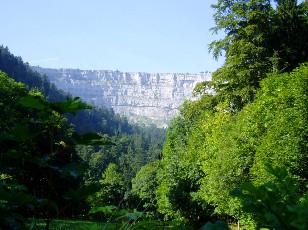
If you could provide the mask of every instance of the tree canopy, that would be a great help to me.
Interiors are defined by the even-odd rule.
[[[213,79],[210,85],[213,85],[216,92],[222,99],[230,102],[233,109],[240,109],[248,102],[253,100],[257,90],[260,86],[260,81],[266,77],[268,73],[277,71],[280,72],[288,72],[299,66],[299,64],[308,60],[308,34],[307,1],[298,5],[296,0],[273,1],[267,0],[238,0],[234,1],[224,0],[220,0],[212,6],[215,10],[214,18],[216,25],[212,30],[217,32],[222,30],[225,34],[224,38],[211,43],[210,48],[213,52],[215,59],[221,55],[225,55],[225,62],[222,67],[213,73]]]
[[[212,6],[216,12],[213,16],[217,25],[213,28],[214,32],[224,31],[225,35],[221,40],[215,41],[209,46],[215,58],[225,55],[225,62],[221,68],[214,72],[211,81],[200,83],[195,89],[195,94],[200,97],[194,101],[188,101],[183,105],[178,117],[174,119],[168,130],[161,163],[161,168],[157,176],[160,183],[157,190],[157,202],[159,211],[168,217],[190,221],[195,214],[194,210],[211,220],[213,212],[222,216],[239,219],[247,224],[252,220],[259,223],[257,218],[243,211],[242,204],[237,197],[230,195],[230,191],[250,181],[255,186],[261,186],[276,178],[266,170],[265,164],[284,168],[290,177],[298,183],[302,189],[306,192],[307,176],[307,83],[308,39],[308,27],[307,0],[299,5],[297,1],[241,0],[219,0]]]

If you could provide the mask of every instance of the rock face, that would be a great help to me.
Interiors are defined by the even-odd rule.
[[[34,71],[47,75],[50,81],[55,84],[58,88],[70,93],[74,96],[78,96],[87,102],[99,106],[104,106],[113,108],[116,113],[127,116],[135,121],[143,119],[143,122],[151,120],[159,126],[163,126],[167,124],[169,120],[177,115],[179,107],[186,99],[190,99],[192,91],[197,83],[211,79],[211,73],[205,72],[194,74],[176,74],[172,73],[156,74],[133,72],[129,73],[127,72],[100,70],[59,69],[55,69],[36,67],[32,67]]]

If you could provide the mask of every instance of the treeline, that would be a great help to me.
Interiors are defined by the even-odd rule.
[[[9,48],[2,45],[0,47],[0,70],[6,73],[9,77],[13,79],[17,82],[20,82],[26,85],[30,89],[34,88],[43,93],[44,96],[50,101],[64,101],[68,95],[62,91],[57,89],[55,85],[50,83],[47,76],[41,76],[39,73],[32,71],[28,63],[24,63],[21,57],[17,57],[10,53]]]
[[[135,151],[134,143],[136,143],[135,139],[141,138],[142,146],[140,147],[145,154],[146,155],[151,155],[152,149],[158,147],[162,150],[162,144],[165,137],[165,130],[156,128],[154,125],[150,126],[145,126],[141,124],[130,124],[126,117],[115,114],[112,109],[104,107],[93,107],[89,110],[83,110],[77,111],[76,115],[68,114],[64,115],[68,119],[68,123],[72,123],[76,132],[80,134],[88,132],[96,132],[104,134],[116,142],[126,138],[125,147],[123,147],[123,151],[115,154],[119,158],[130,147]],[[72,98],[72,95],[58,89],[54,84],[50,83],[46,75],[41,76],[40,74],[32,70],[28,63],[24,63],[21,57],[17,57],[10,53],[9,48],[2,45],[0,48],[0,70],[6,73],[8,76],[16,81],[24,84],[28,90],[35,89],[40,92],[41,92],[48,102],[59,102],[64,101],[68,98]],[[148,158],[157,159],[158,154],[154,151],[153,156]],[[124,143],[118,143],[121,145]]]
[[[126,118],[114,113],[112,109],[102,108],[92,108],[75,98],[58,89],[48,81],[47,77],[32,71],[28,64],[23,62],[21,58],[11,54],[8,48],[1,46],[0,71],[1,90],[0,97],[1,116],[0,114],[1,139],[0,144],[2,149],[1,156],[0,185],[1,201],[1,228],[21,228],[25,222],[23,218],[33,215],[38,218],[45,218],[48,227],[51,220],[55,217],[76,217],[87,216],[91,204],[85,201],[86,196],[97,189],[97,183],[110,165],[116,165],[118,172],[125,180],[125,186],[121,188],[121,194],[131,190],[131,180],[143,165],[161,158],[162,143],[165,137],[165,130],[154,127],[142,127],[135,124],[129,124]],[[79,199],[76,194],[68,194],[74,190],[82,192]]]
[[[158,137],[159,133],[163,134],[164,130],[156,131],[154,125],[148,128],[141,125],[137,125],[129,124],[126,117],[115,114],[113,110],[105,107],[95,107],[88,111],[79,111],[76,116],[72,116],[68,115],[69,122],[76,124],[75,128],[77,132],[81,133],[89,131],[96,132],[101,132],[109,135],[113,135],[119,131],[122,133],[132,134],[138,132],[146,132],[150,134],[154,132],[153,136]],[[46,75],[40,75],[39,73],[32,70],[28,63],[24,63],[21,57],[14,56],[9,50],[9,48],[2,45],[0,47],[0,70],[6,73],[11,78],[18,82],[25,84],[28,89],[36,89],[42,93],[47,100],[51,102],[56,101],[63,101],[73,96],[59,89],[52,83],[51,84]],[[164,138],[159,137],[160,139]]]

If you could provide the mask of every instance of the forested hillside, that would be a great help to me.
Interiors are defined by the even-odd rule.
[[[12,70],[20,63],[29,75],[28,67],[2,47],[2,58],[0,66],[10,66],[4,56],[8,54],[15,64],[0,73],[1,80],[0,105],[2,110],[0,122],[1,129],[0,208],[0,223],[2,228],[20,228],[24,226],[35,226],[35,220],[44,218],[47,230],[51,221],[56,218],[82,218],[108,222],[110,227],[117,222],[116,229],[228,229],[232,228],[245,229],[308,229],[308,124],[308,1],[299,3],[295,0],[270,1],[266,0],[218,0],[214,6],[215,31],[224,30],[226,36],[210,45],[214,57],[225,56],[225,64],[214,73],[211,81],[201,83],[194,89],[198,100],[184,102],[179,115],[173,120],[167,132],[162,152],[160,144],[161,132],[156,129],[146,131],[128,124],[122,117],[107,119],[113,112],[103,109],[92,109],[77,98],[53,98],[52,86],[34,85],[39,89],[32,89],[9,78],[21,79],[23,74],[19,76]],[[80,109],[88,112],[75,115]],[[85,123],[89,117],[96,122]],[[100,133],[85,133],[93,130]]]
[[[114,113],[114,111],[105,107],[93,107],[89,110],[78,111],[74,116],[70,114],[65,115],[68,120],[68,123],[72,123],[76,132],[80,134],[88,132],[97,132],[108,135],[110,137],[115,141],[121,142],[122,138],[128,139],[122,148],[127,148],[129,144],[132,149],[135,141],[134,139],[142,138],[143,147],[141,147],[144,152],[147,152],[147,150],[155,148],[161,145],[164,139],[165,131],[164,129],[158,129],[154,126],[142,127],[135,124],[129,124],[126,118]],[[0,70],[6,73],[10,77],[16,81],[24,84],[28,90],[35,89],[42,93],[47,100],[51,102],[58,101],[64,101],[68,98],[72,98],[72,96],[56,88],[55,85],[50,83],[45,75],[42,76],[36,72],[32,71],[28,63],[24,63],[21,57],[17,57],[10,53],[9,48],[7,47],[0,46],[1,57],[0,58]],[[157,153],[152,153],[154,154],[153,159],[158,157]]]
[[[218,219],[233,220],[253,229],[263,227],[272,229],[307,228],[307,216],[295,208],[305,204],[307,209],[307,191],[308,109],[307,105],[308,75],[308,32],[307,1],[300,4],[295,1],[231,1],[219,0],[213,7],[216,11],[214,17],[216,24],[214,31],[223,30],[226,34],[223,39],[213,42],[210,47],[216,58],[222,53],[226,59],[225,64],[221,68],[214,72],[212,81],[202,83],[196,87],[195,92],[201,99],[185,103],[180,114],[172,123],[167,133],[167,139],[164,145],[163,155],[157,175],[157,182],[156,198],[157,210],[169,219],[177,219],[201,226],[206,221]],[[302,194],[306,194],[302,199],[298,199]],[[210,88],[214,94],[207,93]]]
[[[44,77],[31,70],[28,64],[23,62],[21,58],[11,54],[8,48],[0,47],[1,56],[0,60],[1,80],[1,144],[3,148],[1,159],[3,164],[1,172],[3,183],[14,178],[17,182],[23,184],[30,194],[42,199],[47,199],[48,194],[43,185],[39,185],[41,181],[48,177],[41,175],[37,177],[28,176],[33,182],[25,182],[21,174],[27,174],[30,166],[32,173],[37,173],[46,168],[50,167],[56,171],[50,174],[60,180],[53,184],[56,196],[62,195],[80,184],[96,183],[102,178],[102,174],[107,169],[109,164],[116,165],[118,171],[125,179],[125,186],[121,187],[121,194],[124,194],[131,189],[131,181],[142,166],[160,158],[165,131],[154,126],[148,127],[141,127],[137,125],[129,124],[126,118],[114,113],[111,109],[94,107],[83,104],[80,100],[60,91]],[[57,174],[61,167],[72,164],[76,174],[72,172],[73,180],[68,189],[66,186],[67,182],[61,180]],[[21,160],[23,155],[13,156],[9,154],[16,151],[26,153],[38,160],[31,159],[30,165],[21,167],[19,163],[15,166],[11,161],[11,157]],[[58,154],[62,153],[70,157],[58,166],[54,166],[52,162],[59,161],[49,157],[45,159],[48,155]],[[88,207],[84,201],[82,207],[77,211],[59,212],[67,216],[84,214]],[[102,139],[100,143],[94,144],[84,143],[84,138]],[[14,141],[22,141],[24,146],[21,151]],[[65,200],[55,205],[67,207]],[[44,190],[39,194],[36,186],[40,186]],[[8,167],[15,167],[14,173],[9,171]],[[41,133],[46,133],[46,140],[42,136],[38,139]],[[25,104],[21,102],[25,96],[27,98]],[[58,186],[64,186],[63,190],[58,190]],[[2,189],[8,189],[4,183]],[[47,148],[51,145],[55,145],[52,149]],[[21,171],[17,175],[15,170]],[[94,135],[88,132],[99,133]],[[4,220],[10,222],[11,218]],[[120,202],[116,201],[115,206]],[[48,167],[47,162],[51,164]],[[45,213],[47,218],[49,214]],[[46,161],[46,165],[42,161]]]

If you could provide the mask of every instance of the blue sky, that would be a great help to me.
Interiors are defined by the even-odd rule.
[[[204,71],[214,71],[222,64],[223,58],[218,62],[212,59],[212,54],[208,53],[208,44],[219,37],[208,30],[214,26],[213,11],[210,7],[216,0],[86,0],[8,0],[10,1],[0,0],[1,6],[1,12],[0,16],[1,26],[0,44],[7,46],[14,55],[21,56],[24,61],[32,65],[54,68],[73,68],[98,70],[116,70],[132,72],[162,72],[192,73]]]

